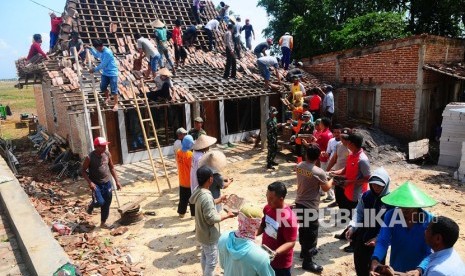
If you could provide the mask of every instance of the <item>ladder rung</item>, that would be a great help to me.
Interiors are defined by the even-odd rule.
[[[91,129],[99,129],[102,127],[98,126],[92,126]]]
[[[148,138],[147,141],[153,141],[157,139],[154,137],[150,138]]]
[[[145,118],[147,119],[142,119],[142,122],[152,121],[149,119],[151,118]]]

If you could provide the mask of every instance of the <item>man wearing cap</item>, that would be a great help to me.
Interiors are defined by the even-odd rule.
[[[196,117],[194,120],[194,128],[191,128],[188,133],[190,135],[196,140],[202,135],[206,135],[207,134],[203,128],[203,119],[200,117]]]
[[[182,127],[176,130],[177,139],[174,143],[173,147],[173,151],[176,157],[176,155],[177,151],[182,148],[182,142],[183,138],[187,135],[188,132]]]
[[[172,99],[170,89],[171,89],[173,85],[170,79],[172,75],[170,71],[166,68],[161,68],[157,73],[157,75],[154,80],[155,84],[156,84],[157,90],[146,93],[147,97],[153,101],[157,101],[162,100],[170,101]]]
[[[85,159],[83,163],[81,172],[83,177],[87,182],[92,192],[92,201],[87,209],[87,214],[92,214],[93,209],[96,207],[101,207],[101,221],[100,228],[110,228],[111,226],[107,225],[106,222],[109,216],[110,207],[112,199],[112,184],[111,177],[113,176],[117,190],[120,190],[122,187],[119,182],[111,157],[110,153],[107,149],[108,142],[102,137],[95,138],[93,143],[95,148]]]
[[[201,258],[202,276],[213,276],[218,260],[218,241],[220,236],[219,223],[224,220],[235,216],[232,212],[222,215],[218,213],[215,207],[215,204],[226,201],[226,195],[216,200],[214,200],[209,189],[213,182],[213,171],[207,166],[203,166],[197,170],[196,175],[199,184],[199,188],[195,190],[189,200],[190,203],[195,205],[195,225],[196,229],[195,234],[197,240],[201,245]]]
[[[241,32],[244,31],[245,31],[245,35],[246,47],[247,49],[252,50],[252,39],[255,40],[255,35],[253,27],[250,23],[250,20],[248,19],[245,20],[245,25],[241,28]]]
[[[208,44],[209,51],[212,51],[215,47],[215,40],[213,32],[215,31],[218,32],[219,20],[217,19],[211,19],[203,28],[203,29],[207,36],[209,41],[209,46]]]
[[[191,184],[190,177],[192,162],[192,155],[193,157],[192,149],[194,142],[192,136],[184,134],[181,144],[181,148],[176,151],[175,154],[178,168],[179,186],[179,201],[177,211],[181,219],[185,216],[189,202],[189,198],[191,197]],[[191,216],[194,217],[195,215],[195,210],[194,206],[190,203],[190,208]]]
[[[331,85],[327,85],[325,88],[325,92],[326,94],[323,100],[322,107],[323,111],[322,112],[322,116],[329,117],[327,118],[332,119],[334,112],[334,101],[333,88]]]
[[[98,71],[102,70],[100,85],[101,92],[105,93],[105,103],[109,103],[109,92],[107,88],[110,84],[111,92],[114,102],[113,111],[118,111],[118,96],[119,92],[118,87],[118,76],[119,72],[117,63],[112,51],[108,47],[104,46],[103,42],[98,39],[92,41],[93,46],[89,49],[92,55],[100,60],[100,64],[97,66],[89,69],[89,72],[92,74]]]
[[[322,273],[323,267],[313,262],[313,257],[316,253],[317,248],[318,228],[319,228],[318,215],[314,219],[306,217],[310,210],[315,213],[319,211],[320,197],[319,190],[327,191],[331,188],[333,179],[329,180],[325,171],[315,165],[321,153],[319,146],[315,144],[310,144],[306,150],[306,160],[297,165],[296,171],[297,175],[297,190],[296,194],[295,207],[294,212],[298,211],[305,219],[300,219],[299,236],[299,242],[301,245],[301,258],[303,258],[302,269],[316,273]]]
[[[267,252],[254,242],[255,238],[255,233],[258,229],[261,223],[261,217],[262,209],[246,202],[239,212],[238,217],[238,221],[239,225],[237,231],[229,231],[222,234],[219,239],[218,246],[220,266],[224,269],[224,275],[245,276],[249,276],[253,275],[260,276],[273,276],[276,274],[270,264],[270,257]]]
[[[280,47],[281,45],[282,55],[282,67],[286,70],[288,70],[291,59],[291,53],[293,46],[293,38],[288,31],[280,38],[279,43]]]
[[[68,47],[70,55],[73,56],[74,56],[74,52],[73,48],[75,48],[77,53],[77,54],[81,60],[85,60],[86,54],[86,53],[84,50],[84,45],[83,41],[79,38],[79,33],[75,31],[74,31],[72,32],[71,33],[71,38],[68,43]]]
[[[383,219],[384,223],[377,237],[374,252],[371,258],[371,267],[372,275],[378,275],[377,272],[384,267],[379,267],[385,258],[389,247],[391,247],[390,260],[390,265],[396,272],[408,272],[409,274],[418,275],[426,271],[430,258],[425,258],[431,254],[431,247],[425,242],[425,231],[434,219],[433,215],[422,208],[434,206],[437,202],[414,185],[414,184],[407,181],[388,195],[381,198],[381,201],[385,204],[397,207],[386,212]]]
[[[259,43],[254,49],[254,54],[256,55],[257,59],[264,56],[267,56],[266,51],[267,50],[269,50],[271,45],[273,44],[273,42],[271,38],[268,38],[265,42]]]
[[[306,140],[307,139],[309,139],[314,130],[314,126],[312,122],[311,121],[311,116],[310,112],[307,111],[302,114],[301,118],[296,121],[292,121],[291,124],[292,124],[294,133],[296,133],[295,138],[295,153],[297,156],[297,161],[296,159],[297,164],[301,162],[303,158],[304,154],[304,148],[301,146],[308,144]],[[309,137],[302,138],[298,136],[303,134]]]
[[[168,50],[168,40],[167,31],[166,27],[164,23],[158,19],[150,24],[155,28],[154,32],[154,36],[157,43],[157,48],[160,54],[165,56],[165,57],[173,72],[175,75],[175,68],[172,60]],[[163,59],[162,56],[159,60],[159,63],[160,67],[164,67]]]
[[[354,240],[354,259],[355,269],[358,276],[368,276],[370,273],[371,261],[371,257],[374,251],[374,247],[376,243],[376,238],[380,230],[381,226],[374,218],[380,214],[383,214],[388,210],[392,208],[390,205],[386,206],[380,199],[389,193],[390,178],[388,173],[382,166],[374,171],[369,180],[370,189],[364,193],[358,203],[353,217],[349,224],[349,227],[346,236],[347,240]],[[374,222],[374,225],[364,224],[364,222]]]
[[[345,180],[344,195],[339,203],[339,209],[346,209],[349,213],[349,219],[352,219],[353,209],[357,207],[358,201],[362,194],[368,190],[368,180],[371,174],[369,161],[367,156],[362,149],[363,140],[363,136],[357,133],[352,133],[347,136],[343,135],[346,139],[347,147],[351,153],[347,156],[346,166],[342,169],[334,172],[331,174],[338,176],[344,176]],[[341,239],[345,239],[348,228],[346,228],[343,233],[335,235],[336,238]],[[353,243],[343,249],[347,252],[353,252]]]
[[[274,160],[276,156],[278,149],[278,132],[277,134],[278,127],[281,127],[282,125],[280,122],[278,125],[276,116],[278,113],[277,109],[275,107],[271,107],[269,113],[269,117],[266,122],[267,132],[267,149],[268,149],[266,161],[267,161],[267,169],[275,169],[273,166],[279,165]]]
[[[146,56],[149,60],[149,67],[146,73],[146,77],[149,77],[151,71],[151,73],[153,78],[155,78],[158,69],[157,68],[159,61],[161,58],[160,54],[153,43],[149,40],[148,39],[143,37],[138,33],[137,32],[134,36],[137,42],[137,47],[139,55],[139,59],[142,60]]]
[[[279,73],[278,68],[279,67],[278,62],[276,58],[272,56],[264,56],[257,59],[257,63],[258,69],[260,73],[264,79],[265,85],[265,89],[277,88],[277,86],[273,85],[270,80],[271,80],[271,73],[269,69],[269,67],[273,67],[274,69],[275,74],[278,80],[278,84],[281,84],[281,77]]]

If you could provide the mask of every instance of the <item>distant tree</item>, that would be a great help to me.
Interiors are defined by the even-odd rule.
[[[372,12],[355,18],[349,19],[344,23],[341,30],[332,31],[329,38],[332,50],[338,50],[356,47],[363,47],[372,45],[382,41],[405,37],[411,34],[411,33],[407,31],[407,22],[405,21],[400,13],[390,12]]]
[[[270,16],[268,27],[263,30],[265,36],[274,38],[275,42],[287,31],[291,32],[294,36],[294,47],[293,56],[297,58],[306,57],[336,50],[359,46],[368,46],[384,40],[399,38],[411,34],[427,33],[441,36],[459,37],[464,35],[465,5],[465,0],[325,0],[259,0],[257,5],[264,8]]]

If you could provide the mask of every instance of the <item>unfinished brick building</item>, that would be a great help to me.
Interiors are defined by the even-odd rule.
[[[146,150],[140,149],[135,150],[130,147],[133,137],[135,113],[133,109],[135,100],[142,92],[139,72],[132,70],[132,62],[136,52],[134,34],[139,33],[148,39],[153,37],[153,29],[149,23],[158,18],[164,22],[169,30],[173,29],[175,19],[180,18],[185,26],[195,24],[190,0],[166,1],[137,0],[131,1],[92,0],[67,0],[65,7],[66,14],[61,30],[60,38],[62,42],[59,54],[43,64],[44,68],[42,83],[35,86],[39,123],[44,126],[49,133],[56,133],[67,139],[73,152],[85,157],[89,148],[89,139],[86,134],[83,105],[80,89],[84,90],[87,104],[95,103],[91,87],[92,77],[84,64],[82,86],[78,83],[75,64],[71,64],[66,48],[71,30],[78,31],[84,43],[90,43],[92,39],[100,39],[114,52],[119,64],[119,89],[122,95],[121,107],[118,112],[113,112],[107,107],[103,113],[107,137],[112,141],[109,147],[115,163],[131,163],[149,158]],[[165,102],[151,102],[150,106],[154,115],[158,136],[164,156],[172,153],[172,145],[175,139],[175,131],[178,127],[191,128],[194,116],[202,116],[205,121],[204,127],[208,134],[217,138],[220,143],[240,141],[250,132],[258,133],[266,118],[269,104],[280,106],[279,93],[263,89],[262,80],[255,67],[256,60],[254,55],[249,52],[238,62],[238,79],[222,79],[222,73],[225,61],[222,35],[226,25],[222,23],[219,33],[215,33],[217,44],[217,52],[207,52],[207,36],[199,30],[196,44],[188,49],[189,55],[185,65],[176,70],[176,76],[172,78],[174,86],[171,92],[173,100]],[[211,1],[204,1],[205,11],[202,25],[219,15]],[[306,87],[321,85],[313,76],[307,76]],[[154,91],[156,85],[147,81],[144,92]],[[128,83],[133,84],[137,92],[135,98],[129,88]],[[92,121],[97,121],[96,111],[90,108]],[[98,101],[103,105],[103,99],[100,94]],[[100,78],[96,73],[94,81],[98,82]],[[158,155],[158,151],[153,150],[154,156]],[[281,90],[286,91],[286,87],[282,86]],[[95,130],[93,136],[99,135]],[[148,66],[146,61],[142,67]]]
[[[441,114],[448,103],[459,99],[460,95],[465,88],[463,79],[451,73],[446,64],[463,61],[464,57],[465,41],[461,40],[428,35],[420,35],[396,40],[384,42],[372,47],[361,49],[353,49],[316,56],[304,60],[305,69],[320,79],[336,84],[337,89],[334,94],[336,107],[335,114],[337,121],[350,125],[362,123],[376,126],[397,137],[407,139],[417,139],[432,136],[436,127],[441,125]]]

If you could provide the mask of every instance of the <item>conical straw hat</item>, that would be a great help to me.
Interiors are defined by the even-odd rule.
[[[220,171],[227,165],[227,161],[226,157],[223,152],[216,150],[212,151],[210,151],[203,155],[199,162],[199,167],[206,165],[212,168],[218,172],[222,172]]]
[[[193,150],[199,150],[204,149],[211,146],[215,144],[217,140],[215,137],[213,137],[206,135],[200,135],[200,136],[195,142],[193,146]]]
[[[395,190],[381,199],[382,202],[389,205],[404,208],[419,208],[430,207],[436,205],[437,201],[432,198],[417,187],[411,182],[407,181]]]
[[[155,28],[161,28],[165,27],[165,25],[161,20],[157,19],[157,20],[151,22],[150,25]]]

